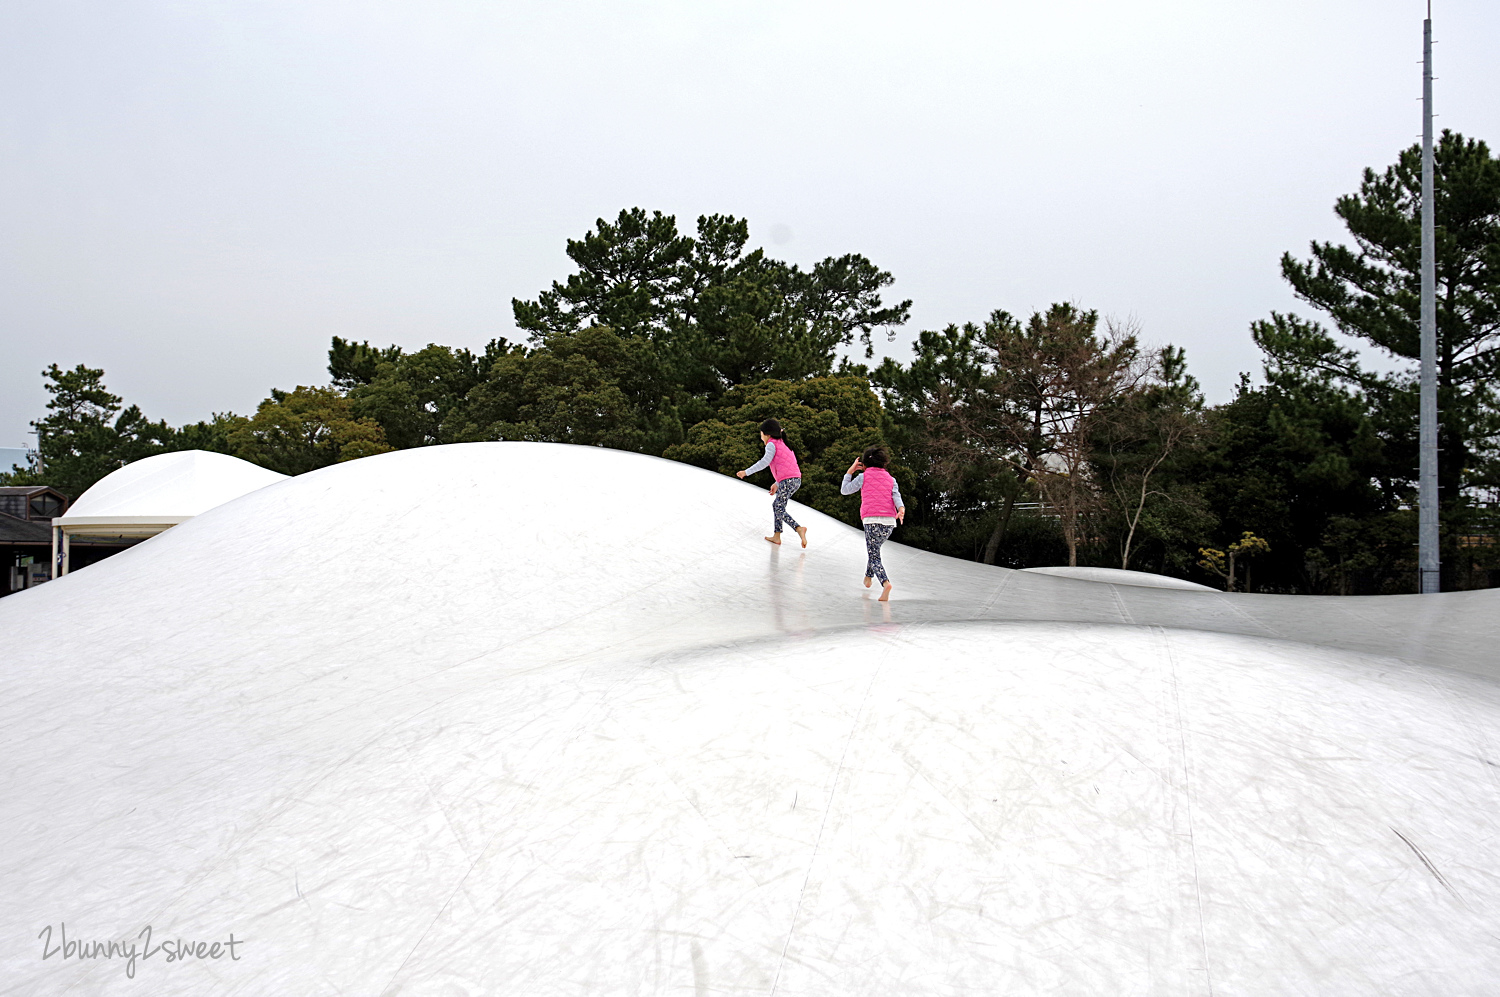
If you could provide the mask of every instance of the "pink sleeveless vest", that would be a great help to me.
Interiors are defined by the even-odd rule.
[[[892,491],[893,477],[883,468],[867,468],[863,473],[860,517],[883,516],[895,517],[897,511],[893,499]]]
[[[788,478],[797,478],[801,477],[800,469],[794,453],[788,445],[785,440],[772,440],[775,450],[770,465],[774,480],[778,482]]]

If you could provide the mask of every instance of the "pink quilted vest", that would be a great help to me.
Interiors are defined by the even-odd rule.
[[[894,517],[897,512],[892,496],[893,477],[883,468],[867,468],[863,473],[861,492],[861,517],[883,516]]]
[[[788,478],[801,478],[800,468],[794,453],[784,440],[772,440],[775,450],[770,465],[774,480],[778,482]]]

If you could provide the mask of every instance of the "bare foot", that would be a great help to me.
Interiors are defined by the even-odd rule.
[[[879,596],[877,601],[885,602],[889,601],[890,594],[894,585],[888,581],[884,583],[882,594]]]
[[[869,588],[873,585],[872,584],[873,578],[870,576],[866,576],[863,581],[864,587]]]
[[[781,534],[779,532],[769,536],[763,538],[772,544],[780,546],[782,542],[780,538]]]
[[[797,527],[795,531],[801,539],[801,545],[804,549],[808,546],[807,539],[807,527]]]

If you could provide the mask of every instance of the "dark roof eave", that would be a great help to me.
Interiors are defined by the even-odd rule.
[[[51,526],[23,519],[0,512],[0,543],[24,543],[31,544],[38,543],[51,544]]]

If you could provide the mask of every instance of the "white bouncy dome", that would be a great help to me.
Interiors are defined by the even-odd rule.
[[[91,486],[71,505],[64,516],[52,519],[54,534],[54,563],[64,575],[68,569],[68,542],[74,537],[142,538],[152,536],[247,493],[288,477],[224,453],[195,450],[157,454],[125,465]]]
[[[1147,588],[996,569],[887,544],[894,600],[880,605],[864,587],[860,532],[794,503],[811,545],[770,547],[765,489],[678,463],[594,448],[500,442],[426,448],[355,460],[256,490],[86,570],[1,600],[0,730],[7,777],[0,803],[0,992],[33,995],[960,995],[1483,995],[1500,979],[1500,623],[1500,591],[1422,597],[1304,598]]]

